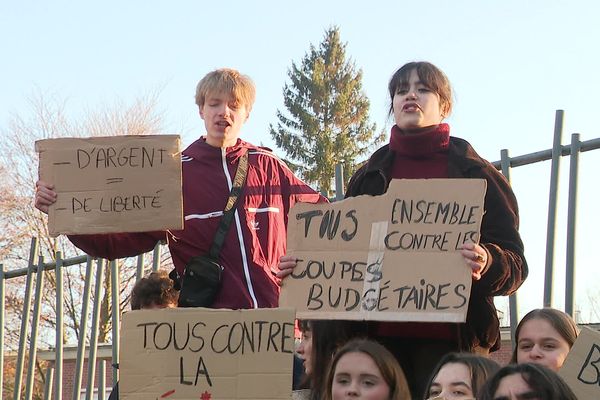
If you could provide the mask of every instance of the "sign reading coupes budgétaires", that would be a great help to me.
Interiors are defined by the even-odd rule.
[[[284,280],[280,300],[280,306],[297,308],[297,318],[320,319],[356,319],[402,321],[432,321],[465,322],[471,285],[471,271],[458,251],[464,242],[479,242],[486,181],[479,179],[430,179],[414,180],[392,180],[387,192],[380,196],[360,196],[329,204],[297,204],[289,214],[287,254],[295,256],[298,261],[292,275]]]

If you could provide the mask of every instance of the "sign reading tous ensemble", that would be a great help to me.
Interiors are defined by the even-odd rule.
[[[294,311],[290,309],[220,310],[200,308],[170,309],[133,311],[124,314],[121,331],[121,348],[119,364],[120,376],[119,391],[122,400],[175,399],[229,400],[238,399],[291,399],[294,343]]]
[[[458,251],[463,243],[479,241],[484,199],[487,181],[478,179],[421,179],[416,180],[392,180],[387,192],[380,196],[360,196],[329,204],[298,204],[291,209],[288,221],[288,235],[287,254],[297,257],[297,264],[292,274],[284,280],[280,298],[280,306],[297,308],[297,318],[318,319],[355,319],[360,320],[465,322],[471,286],[471,271]]]
[[[34,144],[39,156],[39,175],[41,180],[54,185],[58,201],[49,209],[48,220],[50,235],[126,232],[139,232],[183,228],[183,217],[180,142],[179,135],[163,135],[133,136],[124,136],[84,138],[64,138],[40,140]]]

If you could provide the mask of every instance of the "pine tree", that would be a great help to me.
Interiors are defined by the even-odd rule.
[[[279,121],[276,129],[270,124],[270,133],[277,145],[287,153],[287,163],[309,183],[316,183],[320,191],[330,195],[336,164],[342,164],[344,168],[344,181],[347,181],[356,168],[356,159],[370,151],[373,146],[381,142],[385,135],[382,133],[376,134],[376,125],[369,122],[369,100],[362,91],[362,70],[357,70],[354,62],[345,58],[346,43],[341,43],[339,29],[334,27],[327,29],[323,40],[317,49],[311,44],[299,67],[294,61],[287,73],[291,83],[286,83],[283,88],[284,104],[289,113],[290,117],[278,110],[276,115]]]

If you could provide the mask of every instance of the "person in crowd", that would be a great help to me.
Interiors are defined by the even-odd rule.
[[[311,393],[310,386],[310,377],[312,373],[312,328],[309,320],[298,320],[298,327],[301,333],[300,341],[296,349],[296,354],[293,355],[301,361],[301,366],[303,373],[303,379],[299,386],[292,391],[292,400],[310,400]]]
[[[299,325],[302,335],[302,339],[297,349],[297,352],[303,360],[303,364],[306,376],[306,380],[303,385],[309,389],[295,395],[297,399],[303,399],[320,400],[327,389],[326,377],[329,365],[337,349],[338,349],[351,339],[360,338],[365,338],[367,334],[364,323],[356,321],[330,320],[300,320]]]
[[[426,389],[423,399],[428,400],[438,399],[455,400],[472,400],[483,386],[486,380],[501,368],[499,364],[488,358],[470,353],[449,353],[443,357],[434,369]]]
[[[174,283],[167,272],[161,269],[150,273],[145,277],[136,282],[131,291],[131,310],[148,310],[164,308],[172,308],[177,307],[177,301],[179,297],[179,291],[174,288]]]
[[[311,363],[312,355],[312,327],[315,321],[307,320],[298,320],[298,326],[301,333],[301,339],[296,351],[301,358],[303,367],[306,377],[310,376],[312,369],[312,361]]]
[[[149,251],[160,241],[166,241],[178,276],[183,278],[186,265],[193,257],[208,254],[231,191],[233,178],[244,155],[248,154],[248,168],[246,181],[231,224],[220,253],[219,262],[223,268],[220,289],[210,307],[240,309],[274,307],[278,305],[280,281],[277,276],[279,259],[285,253],[287,217],[289,209],[297,202],[322,202],[327,200],[293,174],[291,170],[267,148],[259,147],[240,139],[241,130],[250,115],[255,98],[255,86],[249,77],[232,69],[222,68],[208,73],[197,85],[195,99],[207,133],[184,150],[181,157],[183,190],[184,228],[179,231],[169,231],[96,235],[70,235],[69,239],[78,247],[92,256],[113,259],[131,256]],[[52,182],[38,181],[36,185],[35,206],[44,213],[56,201],[57,195]]]
[[[523,364],[511,364],[502,368],[487,381],[477,397],[478,400],[521,400],[525,399],[538,400],[577,400],[577,398],[571,389],[557,373],[545,367],[538,364],[525,363]]]
[[[401,368],[394,356],[383,346],[371,340],[355,339],[348,342],[337,351],[330,365],[327,375],[326,390],[322,398],[327,400],[411,400],[410,391],[405,377]]]
[[[390,113],[394,120],[389,143],[376,151],[369,159],[351,178],[345,196],[381,195],[386,192],[392,179],[457,178],[485,179],[487,183],[479,243],[465,243],[460,250],[466,265],[471,271],[473,282],[465,323],[401,323],[381,322],[369,323],[371,335],[386,346],[396,356],[404,370],[414,395],[419,398],[423,395],[427,380],[433,368],[444,354],[455,351],[462,351],[486,354],[499,348],[500,342],[499,322],[493,300],[494,296],[514,294],[528,275],[523,244],[518,231],[519,221],[517,201],[507,180],[487,161],[478,155],[467,141],[450,135],[450,126],[443,122],[452,111],[452,92],[449,80],[440,69],[428,62],[411,62],[396,70],[389,83]],[[296,263],[294,254],[281,257],[279,277],[284,277],[290,274]],[[384,268],[401,267],[385,265]]]
[[[134,286],[131,293],[131,310],[150,309],[175,308],[178,302],[179,291],[174,288],[174,281],[170,278],[165,270],[160,270],[149,273],[146,277],[141,278]]]
[[[574,320],[567,314],[559,310],[551,308],[533,309],[520,320],[515,332],[515,340],[516,344],[513,352],[511,362],[516,363],[534,363],[542,365],[554,371],[558,371],[564,362],[578,335],[579,331]]]
[[[167,272],[163,270],[159,270],[153,272],[142,278],[132,288],[130,305],[132,310],[148,310],[169,308],[173,308],[177,307],[179,291],[174,288],[174,281],[169,277]],[[117,381],[110,394],[108,400],[119,400],[119,385]]]

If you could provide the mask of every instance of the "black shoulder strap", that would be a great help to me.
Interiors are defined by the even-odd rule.
[[[217,259],[232,221],[238,201],[241,196],[242,190],[246,179],[248,168],[248,152],[245,152],[243,156],[240,159],[232,187],[231,192],[222,216],[219,226],[215,235],[214,240],[209,253],[212,258]]]

